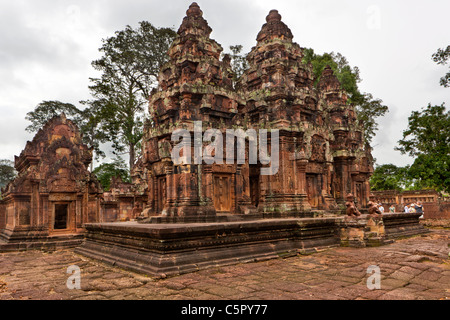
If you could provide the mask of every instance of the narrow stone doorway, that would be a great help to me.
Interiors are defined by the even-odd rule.
[[[53,229],[56,230],[64,230],[68,229],[68,213],[69,205],[67,204],[55,204],[54,215],[54,222]]]

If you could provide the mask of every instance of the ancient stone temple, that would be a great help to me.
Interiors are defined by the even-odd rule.
[[[164,214],[170,216],[210,218],[216,216],[216,211],[233,212],[238,210],[236,203],[240,199],[232,198],[231,188],[236,178],[236,166],[230,165],[220,166],[195,164],[187,163],[176,166],[172,163],[171,153],[173,146],[171,135],[177,129],[185,129],[194,134],[194,121],[203,121],[202,133],[208,128],[226,129],[231,127],[233,118],[237,113],[238,95],[234,92],[232,84],[232,74],[229,57],[220,61],[222,49],[220,45],[209,37],[212,30],[202,16],[202,10],[194,3],[189,9],[178,31],[178,35],[168,53],[171,60],[161,69],[158,91],[151,96],[150,113],[155,125],[147,129],[144,141],[144,164],[149,170],[149,207],[147,211],[150,215]],[[215,199],[213,193],[219,191],[213,188],[214,181],[221,181],[224,190],[223,199]]]
[[[99,221],[101,188],[96,178],[92,176],[87,169],[92,159],[92,151],[82,143],[80,132],[73,122],[62,115],[53,118],[38,132],[32,141],[27,143],[20,156],[15,158],[15,167],[18,172],[17,178],[8,185],[2,193],[3,197],[0,207],[0,250],[50,247],[79,244],[82,240],[83,224]]]
[[[292,31],[282,22],[279,12],[272,10],[257,37],[257,44],[248,55],[249,69],[235,82],[228,55],[221,56],[222,47],[210,37],[211,30],[198,5],[194,2],[189,8],[169,52],[169,61],[161,69],[158,88],[151,93],[149,111],[152,121],[145,129],[142,164],[136,171],[136,182],[140,187],[140,196],[148,195],[138,222],[86,224],[85,242],[75,252],[121,267],[148,274],[165,276],[195,271],[207,267],[254,261],[311,252],[317,249],[342,245],[361,246],[383,245],[400,236],[407,236],[424,232],[417,214],[387,214],[374,217],[365,213],[374,206],[369,200],[369,178],[373,170],[370,148],[364,146],[364,132],[346,95],[331,68],[325,68],[318,82],[313,76],[312,66],[302,62],[303,50],[293,39]]]
[[[235,85],[232,81],[233,75],[230,65],[230,58],[226,55],[221,59],[222,47],[209,37],[212,31],[197,4],[193,3],[189,8],[176,38],[168,53],[171,60],[161,68],[158,90],[151,95],[150,113],[154,122],[148,127],[144,141],[144,163],[149,173],[149,199],[145,215],[178,217],[177,221],[213,218],[219,214],[261,214],[265,216],[309,216],[313,210],[334,210],[345,203],[344,197],[349,193],[355,194],[359,208],[366,208],[370,190],[368,180],[373,170],[369,147],[365,148],[363,141],[363,128],[358,124],[353,106],[349,104],[338,80],[330,68],[326,68],[315,87],[312,66],[302,62],[303,49],[293,41],[293,35],[276,10],[271,11],[257,37],[257,44],[248,55],[249,68]],[[267,137],[270,152],[271,132],[279,130],[279,167],[276,174],[263,175],[260,170],[268,165],[260,162],[250,163],[249,136],[246,144],[245,163],[231,162],[219,163],[195,162],[194,140],[182,141],[193,148],[184,163],[176,164],[172,158],[174,145],[172,134],[178,129],[186,129],[195,140],[195,121],[201,125],[200,134],[204,138],[208,129],[220,130],[221,140],[225,146],[227,129],[253,130],[259,138],[261,129],[270,131]],[[202,139],[203,160],[211,140]],[[212,157],[221,152],[220,159],[226,152],[216,150]]]

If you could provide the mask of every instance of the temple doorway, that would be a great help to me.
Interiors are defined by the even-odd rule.
[[[216,211],[222,213],[227,212],[231,212],[232,205],[231,194],[231,175],[214,175],[214,204]]]
[[[57,231],[61,230],[65,230],[68,229],[69,213],[69,204],[65,203],[63,204],[55,204],[54,209],[54,217],[53,230]]]

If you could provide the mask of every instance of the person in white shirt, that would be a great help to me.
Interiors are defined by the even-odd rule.
[[[380,202],[379,206],[379,210],[380,210],[383,215],[385,210],[384,207]]]

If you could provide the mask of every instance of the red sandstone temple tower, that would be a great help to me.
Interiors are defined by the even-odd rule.
[[[271,11],[257,37],[257,43],[248,56],[249,68],[235,85],[228,55],[221,58],[222,47],[209,37],[212,31],[197,4],[193,3],[189,8],[169,53],[170,61],[160,69],[159,88],[152,93],[149,109],[153,122],[147,126],[143,145],[144,165],[147,171],[149,196],[144,216],[164,216],[176,221],[214,219],[217,215],[252,214],[258,213],[266,217],[307,216],[315,210],[342,210],[346,194],[353,193],[359,208],[365,207],[369,197],[369,180],[372,170],[370,151],[363,143],[363,130],[357,122],[354,107],[348,104],[346,95],[330,68],[325,69],[316,86],[311,65],[303,63],[303,49],[293,41],[292,31],[281,21],[281,15],[275,10]],[[259,133],[264,129],[269,131],[267,138],[270,154],[273,132],[279,132],[279,168],[274,175],[262,175],[260,171],[268,165],[249,162],[249,147],[247,139],[245,164],[195,162],[195,125],[198,121],[202,123],[200,130],[202,135],[209,129],[217,129],[222,133],[224,143],[226,129],[254,130]],[[194,138],[182,142],[191,148],[181,164],[173,164],[172,153],[176,144],[170,138],[177,129],[184,129]]]
[[[84,223],[100,222],[99,214],[100,202],[102,190],[96,178],[92,176],[87,169],[92,159],[92,151],[82,143],[81,136],[77,127],[63,115],[54,118],[47,123],[26,146],[20,155],[15,160],[15,166],[19,176],[4,189],[0,209],[0,238],[9,242],[34,241],[43,240],[60,236],[77,235],[82,236]]]
[[[148,170],[149,195],[148,206],[145,212],[149,215],[161,215],[185,219],[212,218],[216,216],[216,212],[233,212],[236,208],[236,201],[231,190],[236,178],[236,168],[232,165],[219,166],[193,163],[192,158],[179,165],[174,165],[171,156],[174,144],[171,140],[171,134],[178,129],[188,130],[194,138],[194,121],[201,121],[203,125],[201,129],[202,133],[209,128],[224,129],[231,127],[233,118],[237,111],[237,95],[233,91],[230,58],[219,59],[223,48],[209,37],[211,30],[197,4],[193,3],[189,8],[181,26],[178,31],[178,35],[168,52],[170,60],[160,71],[158,91],[153,93],[150,100],[150,113],[154,122],[147,130],[144,139],[144,164]],[[189,140],[186,145],[193,146],[193,140]],[[220,185],[221,191],[212,187]]]

